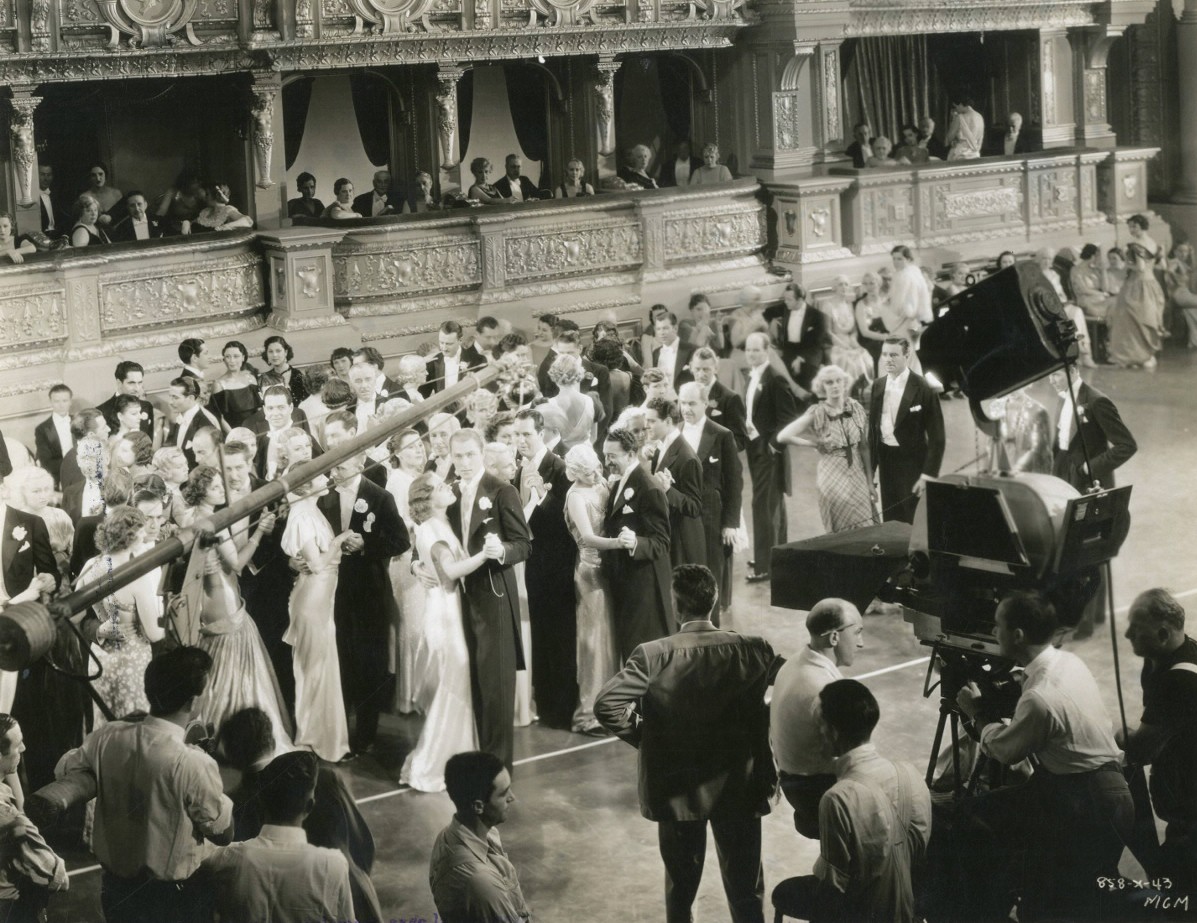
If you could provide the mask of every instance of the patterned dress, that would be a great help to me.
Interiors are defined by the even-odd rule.
[[[92,651],[102,668],[101,674],[93,683],[93,687],[109,706],[116,716],[121,717],[136,711],[149,712],[149,704],[144,689],[144,673],[152,657],[151,645],[142,630],[140,617],[135,603],[128,591],[119,591],[95,603],[94,608],[98,617],[105,621],[118,624],[122,635],[122,640],[107,639],[92,646]],[[100,579],[116,566],[102,554],[87,562],[76,583],[80,588]],[[107,722],[97,707],[94,716],[96,728]]]
[[[817,404],[811,409],[812,419],[809,436],[819,452],[816,480],[821,518],[827,532],[844,531],[877,523],[870,477],[865,467],[862,449],[867,439],[867,419],[863,407],[856,400],[848,399],[842,412],[833,416],[825,404]]]
[[[573,717],[572,728],[575,732],[587,731],[599,726],[593,711],[595,698],[605,682],[617,672],[619,664],[612,620],[611,598],[601,564],[601,554],[597,549],[585,547],[581,541],[581,533],[567,508],[566,523],[579,549],[575,574],[577,636],[576,650],[579,703]],[[596,534],[602,534],[608,494],[607,484],[600,482],[592,488],[572,486],[567,495],[580,494],[584,499],[591,529]]]

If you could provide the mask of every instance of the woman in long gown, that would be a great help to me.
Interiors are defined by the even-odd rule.
[[[399,623],[396,628],[394,672],[397,678],[394,709],[405,715],[417,710],[416,693],[422,681],[424,665],[417,660],[417,653],[423,633],[425,594],[419,579],[411,573],[412,549],[392,559],[389,571],[394,593],[399,603]],[[415,535],[415,524],[411,518],[409,506],[410,485],[424,472],[428,457],[422,439],[416,430],[404,430],[389,440],[388,448],[395,465],[388,470],[386,489],[395,499],[397,507],[410,535]]]
[[[310,748],[324,760],[336,763],[350,752],[348,726],[342,690],[334,617],[334,604],[342,544],[349,532],[334,536],[327,519],[317,507],[317,501],[328,489],[328,479],[321,475],[289,495],[290,508],[280,547],[289,557],[302,557],[308,569],[297,576],[290,598],[290,623],[282,640],[293,647],[296,694],[296,745]]]
[[[1127,277],[1107,317],[1108,333],[1108,358],[1114,364],[1125,368],[1140,367],[1150,369],[1156,366],[1156,355],[1162,348],[1162,323],[1165,298],[1161,287],[1154,274],[1154,256],[1140,244],[1133,242],[1127,246]]]
[[[566,495],[566,523],[578,546],[578,556],[575,573],[577,636],[576,650],[579,703],[572,719],[572,731],[597,736],[606,736],[593,711],[596,694],[618,669],[618,656],[612,621],[611,598],[599,550],[587,543],[602,532],[609,489],[603,477],[602,465],[593,449],[588,445],[571,448],[565,457],[567,475],[573,483]]]
[[[591,443],[595,437],[595,401],[580,391],[580,384],[584,374],[584,368],[580,359],[572,355],[562,354],[555,359],[548,372],[550,378],[559,388],[558,394],[550,399],[565,415],[568,424],[560,435],[566,450],[576,445]]]
[[[405,759],[399,782],[425,792],[444,791],[444,767],[450,755],[478,748],[477,733],[473,710],[469,658],[462,619],[459,580],[476,570],[486,560],[483,552],[467,557],[447,518],[447,511],[456,499],[451,487],[432,473],[425,473],[414,481],[409,492],[409,511],[416,524],[416,553],[437,579],[437,585],[427,589],[424,646],[427,652],[428,671],[420,698],[426,705],[426,720],[415,748]]]
[[[859,342],[857,325],[852,302],[853,289],[850,280],[842,274],[833,281],[833,295],[819,306],[828,319],[828,329],[831,340],[830,362],[847,373],[854,386],[869,382],[873,378],[875,363],[868,350]]]
[[[836,366],[825,366],[815,377],[811,389],[821,400],[782,430],[777,437],[779,443],[815,447],[819,453],[816,481],[821,518],[827,532],[843,531],[877,523],[877,516],[874,502],[868,448],[867,417],[860,403],[847,396],[850,383],[847,374]]]
[[[252,558],[265,535],[272,531],[275,523],[274,514],[264,511],[247,543],[239,549],[227,529],[212,537],[205,565],[198,640],[197,645],[211,656],[213,665],[206,688],[197,705],[197,717],[218,729],[226,717],[246,707],[257,707],[268,713],[281,735],[289,738],[292,727],[271,662],[256,625],[249,616],[240,595],[237,576]],[[181,496],[189,511],[188,522],[193,525],[211,517],[216,507],[227,502],[223,482],[215,468],[201,465],[195,468],[181,488]]]
[[[261,398],[256,374],[248,362],[248,350],[240,341],[230,341],[223,346],[222,357],[227,370],[213,385],[213,392],[209,401],[209,409],[215,412],[226,435],[233,428],[240,426],[261,407]]]

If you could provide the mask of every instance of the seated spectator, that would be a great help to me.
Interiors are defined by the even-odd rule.
[[[540,198],[540,193],[535,184],[527,177],[522,175],[522,159],[519,154],[511,153],[505,157],[505,175],[494,184],[495,189],[501,197],[513,202],[532,201]]]
[[[155,201],[154,215],[161,220],[167,234],[190,234],[192,222],[207,204],[202,181],[194,172],[183,170],[176,179],[175,184]]]
[[[901,143],[892,154],[898,162],[914,165],[929,162],[930,156],[926,148],[920,145],[918,129],[913,125],[903,125],[900,131]]]
[[[1164,277],[1165,289],[1168,300],[1164,318],[1165,329],[1179,335],[1183,328],[1181,318],[1188,329],[1188,348],[1197,349],[1197,304],[1197,297],[1194,293],[1194,287],[1197,283],[1192,245],[1187,241],[1180,241],[1174,245],[1166,263]]]
[[[299,197],[288,200],[287,205],[287,214],[289,218],[301,217],[310,218],[319,218],[325,210],[324,204],[315,195],[317,184],[315,176],[309,172],[302,172],[297,178],[296,184]]]
[[[126,215],[114,224],[110,233],[111,239],[115,242],[156,239],[161,238],[164,233],[163,225],[159,218],[148,215],[148,203],[144,194],[137,189],[128,193],[124,201]]]
[[[70,886],[64,862],[46,842],[36,826],[25,816],[23,808],[24,798],[17,773],[25,747],[22,728],[10,714],[0,713],[0,833],[5,839],[5,848],[0,859],[0,918],[11,923],[44,919],[46,892],[66,891]]]
[[[204,861],[203,868],[212,885],[215,908],[222,920],[339,920],[362,919],[355,914],[351,896],[348,862],[340,852],[310,844],[303,826],[313,807],[320,765],[317,756],[310,752],[291,751],[275,758],[258,773],[256,798],[260,805],[262,822],[259,833],[251,839],[220,847]]]
[[[626,184],[643,189],[653,189],[658,188],[658,183],[647,173],[653,156],[650,148],[642,143],[630,148],[626,153],[625,166],[618,171],[618,177]]]
[[[498,191],[497,186],[487,182],[487,177],[492,171],[492,166],[489,160],[483,157],[479,157],[470,162],[470,170],[474,178],[474,182],[470,187],[467,193],[467,198],[488,205],[507,203],[513,201],[510,197],[504,197]]]
[[[223,231],[254,228],[253,218],[243,214],[230,204],[230,189],[227,183],[215,182],[208,186],[205,191],[207,203],[192,223],[192,232],[212,230]]]
[[[337,769],[331,765],[321,764],[317,774],[312,806],[302,825],[310,845],[340,851],[348,861],[354,914],[350,919],[360,921],[375,921],[381,919],[376,892],[368,875],[374,864],[375,843],[371,832]],[[240,773],[240,781],[229,793],[234,805],[234,841],[243,841],[259,835],[265,820],[260,788],[261,776],[276,752],[274,730],[269,716],[258,707],[248,707],[230,716],[219,729],[218,748],[231,767]]]
[[[436,210],[441,207],[434,197],[433,188],[433,178],[429,173],[421,171],[416,174],[413,190],[403,205],[403,213],[421,213],[432,210]]]
[[[78,248],[101,244],[109,243],[110,239],[106,230],[99,226],[101,211],[100,203],[96,198],[88,193],[84,193],[75,202],[73,208],[74,224],[72,228],[70,238],[72,246]]]
[[[1001,271],[1007,268],[1013,267],[1017,261],[1016,255],[1011,251],[1007,250],[1001,252],[997,259],[995,271]]]
[[[939,307],[956,295],[969,287],[968,279],[970,268],[968,264],[962,261],[948,264],[949,277],[947,281],[935,284],[932,289],[933,308],[939,317]]]
[[[453,819],[438,835],[432,849],[429,878],[437,913],[448,923],[488,920],[516,923],[532,919],[521,890],[516,870],[503,848],[497,826],[503,823],[514,800],[510,775],[499,758],[489,753],[473,751],[450,756],[445,769],[446,788],[455,808]]]
[[[910,921],[918,919],[913,884],[926,852],[932,821],[930,795],[920,774],[912,766],[883,759],[870,739],[879,719],[879,705],[868,688],[856,680],[840,679],[823,686],[818,693],[818,723],[833,756],[836,780],[818,804],[820,856],[813,875],[785,880],[774,890],[773,903],[787,915],[809,920]]]
[[[892,143],[886,136],[877,136],[872,143],[872,156],[866,159],[865,166],[870,168],[899,166],[898,161],[891,157]]]
[[[730,182],[733,178],[728,168],[719,162],[719,146],[713,143],[707,143],[702,150],[703,165],[692,172],[690,176],[689,185],[706,185]]]
[[[584,196],[592,196],[596,193],[591,185],[582,181],[585,174],[585,167],[581,160],[575,159],[570,160],[566,166],[566,171],[567,180],[556,189],[556,198],[564,198]]]
[[[677,186],[683,187],[688,186],[693,172],[702,166],[702,160],[692,155],[692,146],[688,138],[678,142],[674,150],[674,158],[665,162],[661,165],[658,182],[661,188]]]
[[[852,160],[854,168],[859,169],[865,168],[869,159],[873,157],[873,153],[871,145],[871,126],[866,122],[858,122],[853,129],[853,142],[846,148],[845,153]]]
[[[1035,252],[1035,260],[1045,278],[1052,286],[1061,302],[1065,314],[1077,327],[1077,338],[1081,365],[1088,368],[1096,367],[1096,362],[1093,358],[1091,345],[1083,312],[1072,300],[1064,285],[1059,266],[1068,267],[1065,271],[1071,276],[1071,267],[1075,261],[1069,258],[1071,251],[1066,248],[1059,255],[1053,256],[1051,249],[1044,246]]]
[[[376,217],[399,213],[402,207],[399,197],[391,191],[391,173],[386,169],[376,171],[372,178],[372,191],[361,194],[353,199],[353,210],[363,217]]]
[[[6,259],[13,263],[22,263],[24,259],[23,254],[36,253],[36,246],[28,240],[22,240],[18,243],[14,236],[14,221],[11,215],[6,212],[0,212],[0,260]]]
[[[1007,117],[1005,126],[998,128],[993,132],[984,152],[987,156],[1003,156],[1008,157],[1024,154],[1033,150],[1030,140],[1022,130],[1023,118],[1019,112],[1011,112]]]
[[[354,207],[354,199],[353,195],[354,189],[352,182],[346,178],[338,178],[334,184],[335,200],[325,208],[322,217],[340,220],[364,217]]]
[[[930,158],[937,160],[946,160],[948,155],[948,146],[935,136],[935,130],[936,124],[933,118],[925,116],[919,121],[919,144],[926,149]]]
[[[114,221],[110,213],[121,201],[124,197],[120,189],[107,184],[108,170],[102,163],[96,161],[89,168],[87,186],[84,193],[90,195],[98,201],[100,214],[96,222],[108,229]]]
[[[39,157],[38,171],[39,199],[42,232],[52,241],[61,239],[70,224],[69,217],[56,200],[53,166]]]
[[[1076,302],[1083,312],[1093,353],[1097,361],[1104,361],[1106,354],[1106,317],[1113,300],[1105,291],[1105,281],[1101,263],[1101,251],[1095,244],[1087,243],[1082,248],[1079,259],[1070,270],[1070,282]]]

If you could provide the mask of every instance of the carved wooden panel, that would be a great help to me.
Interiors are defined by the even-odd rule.
[[[444,240],[424,246],[412,246],[407,242],[387,242],[375,244],[339,246],[334,249],[334,292],[337,297],[365,298],[402,293],[416,293],[466,288],[479,285],[481,281],[479,241],[471,237],[457,240]]]
[[[760,208],[730,212],[702,213],[687,212],[668,214],[665,221],[665,262],[676,262],[702,257],[740,254],[759,250],[764,236],[764,215]]]
[[[1024,225],[1026,197],[1022,170],[1012,166],[1009,170],[994,171],[964,168],[958,173],[919,177],[919,242],[923,244],[945,244],[987,239],[1009,233],[1012,227]],[[1075,223],[1075,205],[1055,201],[1052,193],[1048,193],[1053,205],[1066,211],[1071,208]]]
[[[67,327],[64,289],[57,287],[51,287],[41,284],[7,289],[0,298],[0,353],[40,345],[64,341],[68,335]]]
[[[862,235],[860,242],[863,252],[888,250],[892,242],[909,240],[914,237],[914,199],[913,188],[908,185],[866,188],[860,190],[860,230]]]
[[[162,266],[113,274],[102,281],[100,287],[100,314],[102,327],[105,334],[248,313],[262,307],[265,303],[261,274],[262,258],[253,254],[239,254],[206,260],[200,265]]]
[[[635,267],[643,261],[643,244],[641,227],[639,221],[613,220],[599,224],[589,224],[572,228],[560,226],[511,231],[506,234],[504,244],[506,281],[520,281]]]
[[[1046,170],[1037,170],[1029,174],[1032,207],[1031,222],[1037,225],[1063,225],[1077,221],[1079,207],[1076,169],[1074,165]]]

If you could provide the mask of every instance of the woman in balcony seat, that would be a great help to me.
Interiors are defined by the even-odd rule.
[[[719,147],[711,142],[703,146],[702,153],[703,165],[692,172],[689,181],[689,185],[707,185],[731,182],[732,176],[728,167],[719,163]]]
[[[352,182],[346,178],[338,178],[334,184],[335,200],[322,212],[322,217],[339,220],[360,218],[363,216],[355,211],[352,206],[354,188]]]
[[[5,212],[0,212],[0,261],[6,259],[13,263],[23,263],[23,254],[36,252],[36,246],[27,240],[18,243],[14,237],[14,222],[12,216]]]
[[[573,159],[567,163],[566,168],[567,181],[558,187],[555,194],[557,198],[564,198],[590,196],[595,194],[592,186],[584,181],[585,167],[581,160]]]
[[[205,191],[207,204],[197,216],[192,225],[192,232],[212,230],[225,231],[239,229],[250,229],[255,224],[250,217],[243,214],[230,204],[230,188],[226,183],[218,182],[210,185]]]
[[[75,202],[73,208],[75,223],[71,231],[71,245],[76,248],[109,243],[110,239],[105,231],[98,223],[101,212],[100,202],[89,193],[84,193]]]
[[[1108,355],[1111,362],[1120,367],[1154,369],[1157,363],[1156,355],[1162,348],[1162,325],[1164,294],[1154,274],[1154,258],[1151,252],[1135,241],[1127,246],[1127,278],[1107,316],[1109,342]]]
[[[108,228],[113,223],[109,212],[124,199],[124,195],[120,189],[107,184],[108,170],[103,164],[96,162],[89,169],[86,193],[94,197],[99,204],[100,212],[97,223]]]

